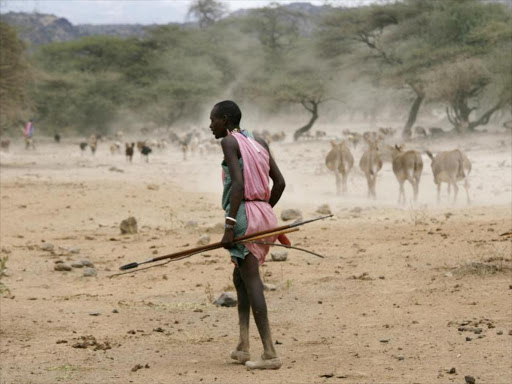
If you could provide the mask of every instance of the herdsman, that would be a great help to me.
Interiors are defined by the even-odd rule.
[[[238,106],[232,101],[222,101],[214,106],[210,115],[210,128],[216,139],[220,139],[224,157],[222,164],[224,189],[222,199],[222,205],[226,213],[225,222],[225,231],[221,243],[229,251],[234,265],[233,280],[237,293],[240,336],[236,349],[231,352],[231,358],[251,369],[277,369],[281,367],[281,362],[275,350],[272,340],[262,282],[259,273],[259,266],[263,264],[269,249],[269,245],[249,244],[233,244],[234,238],[239,236],[277,227],[277,219],[272,208],[279,200],[285,187],[285,181],[269,150],[267,143],[263,140],[240,128],[241,112]],[[249,352],[249,322],[251,308],[263,345],[264,351],[260,358],[251,360]],[[264,239],[267,242],[274,242],[276,237]],[[269,176],[273,182],[272,189],[269,188]]]

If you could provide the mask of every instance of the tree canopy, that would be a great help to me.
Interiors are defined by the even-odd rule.
[[[167,25],[147,28],[144,37],[128,38],[97,36],[42,46],[34,53],[28,54],[12,28],[0,22],[1,56],[0,96],[2,106],[1,125],[15,124],[31,111],[48,131],[59,130],[105,133],[120,126],[150,124],[169,129],[178,124],[199,119],[215,100],[231,98],[271,114],[292,113],[304,119],[305,125],[296,127],[296,139],[306,132],[325,114],[335,118],[359,112],[374,124],[389,110],[402,120],[404,137],[408,137],[414,125],[425,109],[443,106],[447,120],[458,132],[468,132],[488,123],[498,111],[512,113],[512,21],[512,10],[504,5],[472,0],[412,0],[352,8],[324,8],[321,14],[300,13],[296,8],[274,4],[233,17],[225,17],[226,5],[214,0],[196,0],[188,10],[200,25]]]

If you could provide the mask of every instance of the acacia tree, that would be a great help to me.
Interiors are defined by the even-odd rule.
[[[273,2],[270,6],[265,7],[251,11],[245,20],[244,31],[255,36],[260,44],[265,54],[267,67],[273,67],[281,62],[282,57],[291,49],[294,48],[299,38],[299,22],[304,16],[300,13],[292,11]]]
[[[421,106],[425,98],[424,86],[414,59],[409,55],[414,42],[407,44],[419,33],[412,28],[431,7],[428,1],[421,2],[412,0],[406,3],[398,3],[390,5],[364,7],[347,10],[343,9],[335,11],[327,15],[324,19],[318,36],[320,52],[326,57],[331,58],[352,55],[358,55],[360,60],[356,61],[356,65],[366,69],[371,68],[367,61],[376,61],[380,67],[369,69],[372,76],[380,83],[383,78],[394,87],[403,88],[404,86],[413,92],[414,99],[410,108],[407,120],[402,131],[402,135],[407,138],[411,136],[411,130],[416,120]],[[361,51],[361,47],[366,47],[366,53]]]
[[[448,102],[449,117],[457,129],[466,126],[475,128],[468,120],[469,114],[478,107],[468,105],[470,100],[480,100],[493,80],[481,72],[469,72],[467,76],[452,76],[456,69],[448,70],[451,64],[463,62],[466,57],[490,56],[497,43],[510,42],[510,9],[498,4],[488,4],[475,0],[442,1],[438,0],[407,0],[401,3],[382,6],[364,7],[348,11],[344,10],[336,12],[324,21],[324,27],[320,36],[320,46],[323,53],[329,57],[355,52],[354,46],[366,46],[372,53],[371,58],[379,60],[386,68],[382,75],[395,86],[406,86],[414,92],[415,98],[410,108],[408,118],[402,132],[403,138],[409,138],[421,106],[426,99]],[[481,118],[476,120],[477,125],[487,122],[494,112],[502,107],[503,101],[497,101]],[[437,84],[431,86],[433,78]],[[436,71],[439,76],[432,76]],[[510,52],[510,44],[506,47]],[[432,90],[434,95],[428,96]]]
[[[3,128],[17,123],[22,117],[23,112],[29,108],[30,104],[30,99],[28,93],[28,86],[31,80],[31,71],[29,66],[25,57],[25,46],[19,39],[15,29],[5,23],[0,21],[0,106],[0,127]]]
[[[198,21],[200,28],[205,28],[213,25],[226,14],[227,10],[226,5],[220,2],[213,0],[194,0],[189,7],[188,14],[194,16]]]
[[[464,6],[444,8],[433,15],[431,29],[437,33],[429,39],[435,55],[443,55],[429,75],[429,90],[430,98],[437,102],[441,101],[447,104],[446,111],[448,119],[458,133],[473,132],[476,127],[487,124],[494,113],[510,104],[512,97],[511,73],[512,51],[512,12],[507,8],[497,5],[486,5],[470,0],[462,2]],[[455,23],[461,20],[465,23]],[[450,54],[445,54],[448,49]]]

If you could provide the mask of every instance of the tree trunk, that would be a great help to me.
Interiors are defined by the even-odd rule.
[[[454,127],[457,133],[462,134],[470,132],[474,132],[476,127],[482,125],[486,125],[494,113],[502,107],[502,101],[499,102],[488,110],[478,119],[471,122],[469,116],[475,108],[470,108],[467,104],[467,99],[461,99],[451,104],[451,108],[447,107],[447,117]]]
[[[308,111],[312,113],[312,115],[308,123],[304,126],[295,131],[294,136],[294,141],[296,141],[305,133],[311,129],[318,117],[318,105],[319,103],[315,101],[309,101],[312,107],[310,109],[304,101],[302,104]]]
[[[417,118],[418,113],[421,105],[425,97],[424,93],[421,89],[409,84],[415,93],[416,94],[416,98],[413,103],[409,112],[408,119],[403,129],[402,134],[402,139],[410,139],[412,134],[412,128]]]

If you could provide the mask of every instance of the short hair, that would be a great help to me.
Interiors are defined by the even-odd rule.
[[[226,100],[215,104],[214,108],[215,110],[215,115],[218,117],[226,116],[229,121],[231,121],[234,126],[237,127],[239,126],[242,116],[241,110],[236,103],[230,100]]]

